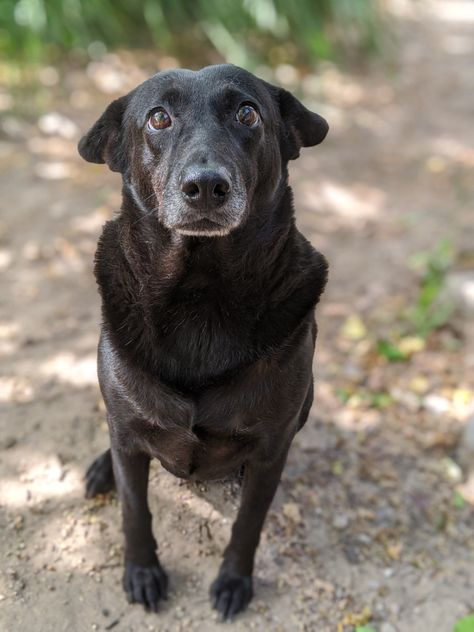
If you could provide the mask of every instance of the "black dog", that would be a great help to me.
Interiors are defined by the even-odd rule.
[[[320,144],[329,129],[324,119],[311,112],[287,91],[277,88],[236,67],[222,64],[194,72],[185,69],[159,73],[111,104],[79,144],[79,152],[86,161],[106,164],[123,175],[123,202],[120,216],[106,223],[97,250],[95,271],[102,298],[103,322],[98,361],[100,386],[107,408],[111,447],[90,466],[87,475],[87,497],[106,492],[116,484],[122,507],[125,538],[124,587],[130,599],[156,611],[167,592],[167,576],[158,559],[147,500],[149,462],[154,456],[175,476],[196,480],[220,479],[244,466],[241,504],[217,579],[211,586],[213,605],[226,620],[244,609],[252,598],[252,574],[255,554],[264,520],[278,484],[292,439],[305,422],[313,399],[312,361],[316,334],[314,309],[326,283],[327,262],[296,229],[287,169],[288,160],[298,158],[300,147]]]

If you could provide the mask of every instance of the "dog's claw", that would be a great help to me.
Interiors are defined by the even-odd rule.
[[[210,591],[213,608],[217,610],[221,617],[222,621],[231,620],[240,612],[246,609],[253,596],[252,577],[226,571],[222,571],[212,585]]]
[[[158,612],[160,600],[166,600],[168,595],[168,577],[158,561],[151,566],[140,566],[126,561],[123,582],[124,589],[127,594],[128,601],[131,603],[140,603],[148,610]]]
[[[111,491],[115,488],[115,484],[112,463],[112,459],[110,450],[106,450],[104,453],[95,459],[88,469],[85,476],[86,488],[85,494],[86,498],[92,498],[100,494],[105,494]]]

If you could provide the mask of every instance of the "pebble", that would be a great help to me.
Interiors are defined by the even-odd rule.
[[[382,624],[380,628],[380,632],[398,632],[397,629],[391,624],[386,622]]]
[[[452,300],[455,304],[466,312],[474,314],[474,270],[467,270],[465,271],[454,271],[447,275],[445,286],[446,286],[445,294],[447,294],[447,298]]]
[[[334,517],[334,518],[332,523],[333,527],[339,530],[342,530],[348,527],[350,523],[350,517],[346,514],[339,514]]]
[[[349,563],[354,564],[354,565],[359,564],[360,560],[359,554],[356,548],[350,545],[344,545],[343,550],[344,554]]]
[[[356,541],[361,544],[366,545],[367,545],[371,544],[373,539],[368,535],[364,533],[359,533],[354,536],[355,541]]]
[[[447,398],[437,394],[433,393],[426,396],[423,400],[423,404],[424,408],[433,413],[437,415],[442,415],[448,412],[451,406],[450,402]]]
[[[447,480],[453,483],[457,483],[461,482],[462,478],[462,473],[461,469],[458,464],[448,457],[446,457],[441,460],[441,468],[444,475]]]

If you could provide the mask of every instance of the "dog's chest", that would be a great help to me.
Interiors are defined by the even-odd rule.
[[[209,432],[202,427],[197,426],[190,432],[179,427],[167,428],[156,428],[141,435],[140,440],[145,445],[141,446],[152,456],[158,459],[165,468],[172,474],[181,478],[195,480],[209,480],[222,478],[239,469],[245,459],[255,446],[253,441],[238,435],[218,435]]]
[[[158,360],[158,371],[161,378],[169,384],[186,390],[201,387],[205,384],[249,361],[252,351],[252,320],[254,313],[210,280],[207,284],[200,287],[186,286],[175,291],[167,303],[161,305],[155,310],[153,319],[156,330],[159,351]]]

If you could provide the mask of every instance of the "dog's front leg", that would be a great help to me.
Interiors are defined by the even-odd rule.
[[[122,508],[123,522],[123,529],[125,537],[125,570],[123,582],[124,588],[130,601],[142,603],[146,608],[157,612],[160,600],[167,598],[167,576],[160,564],[156,552],[157,544],[152,532],[152,517],[148,506],[147,495],[150,459],[146,454],[140,453],[130,454],[112,445],[112,459],[115,480]]]
[[[280,456],[270,465],[263,465],[259,463],[251,462],[245,464],[241,503],[236,520],[233,525],[230,541],[224,553],[224,558],[218,576],[212,585],[210,590],[213,607],[218,610],[223,620],[229,619],[246,608],[253,596],[252,577],[255,553],[260,539],[261,532],[266,515],[275,494],[287,456],[287,447]]]

